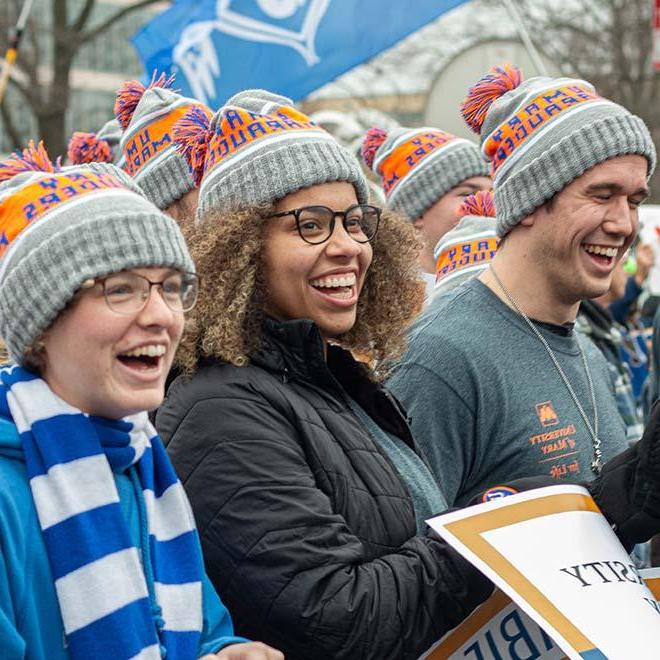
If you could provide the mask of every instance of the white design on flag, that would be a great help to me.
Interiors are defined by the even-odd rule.
[[[208,105],[212,99],[217,96],[216,81],[221,75],[221,69],[212,39],[212,33],[219,27],[215,21],[203,21],[194,23],[185,28],[178,43],[173,50],[172,55],[173,61],[183,73],[193,92],[194,96]]]
[[[233,0],[216,0],[216,20],[196,22],[186,27],[172,53],[173,61],[181,70],[187,79],[195,97],[209,104],[211,99],[217,96],[216,82],[221,76],[221,68],[212,39],[215,30],[248,41],[274,44],[292,48],[299,53],[310,67],[321,61],[315,50],[315,40],[317,32],[331,0],[256,0],[262,12],[276,21],[289,18],[307,3],[308,7],[300,30],[293,30],[247,16],[231,8]]]
[[[44,530],[75,515],[119,501],[117,490],[105,454],[100,454],[52,466],[47,474],[34,477],[29,481],[41,525]]]
[[[146,582],[142,573],[137,549],[133,547],[106,556],[94,562],[87,564],[55,581],[56,588],[66,635],[70,634],[111,613],[137,600],[148,597]]]
[[[276,19],[283,19],[292,16],[298,9],[304,5],[306,0],[256,0],[258,5],[263,12]]]
[[[202,629],[202,591],[201,582],[178,584],[166,584],[155,582],[154,586],[157,600],[162,609],[162,615],[165,622],[164,629],[177,632],[193,631]]]

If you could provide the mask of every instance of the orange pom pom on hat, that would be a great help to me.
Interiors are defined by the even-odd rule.
[[[344,181],[353,185],[359,203],[368,203],[368,190],[366,180],[356,158],[340,145],[330,134],[293,106],[292,100],[264,90],[246,90],[235,95],[210,119],[193,108],[175,125],[174,134],[179,151],[187,160],[194,179],[200,188],[197,215],[199,221],[209,209],[226,209],[246,204],[272,203],[291,193],[318,184]]]
[[[173,131],[175,123],[192,109],[211,117],[212,111],[200,102],[180,95],[171,89],[175,79],[154,74],[150,85],[145,88],[140,82],[132,80],[125,82],[118,91],[115,103],[115,115],[123,132],[120,141],[121,155],[117,164],[135,179],[146,195],[158,208],[165,209],[195,187],[186,159],[176,150]]]
[[[620,155],[637,154],[647,158],[649,177],[655,168],[656,152],[648,129],[642,120],[620,105],[599,96],[592,85],[582,79],[537,77],[523,81],[521,72],[511,64],[493,68],[472,87],[461,107],[464,118],[473,130],[480,134],[482,154],[490,163],[497,210],[497,232],[502,237],[522,220],[593,166]]]
[[[433,295],[447,291],[477,275],[487,267],[495,255],[499,244],[496,228],[494,197],[492,191],[480,191],[466,197],[458,211],[459,223],[441,238],[434,251],[436,262],[436,283]]]
[[[369,129],[364,138],[362,146],[362,156],[365,164],[379,176],[390,208],[404,215],[412,222],[417,219],[454,187],[473,176],[488,176],[488,166],[481,156],[476,144],[435,128],[399,128],[388,131],[378,128]]]
[[[122,132],[118,119],[114,118],[109,121],[97,132],[75,132],[69,142],[67,152],[68,163],[75,165],[97,162],[104,163],[115,163],[120,154],[119,145]]]

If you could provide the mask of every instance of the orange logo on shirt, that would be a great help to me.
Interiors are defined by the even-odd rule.
[[[558,424],[559,420],[556,412],[551,402],[547,401],[537,404],[536,405],[536,412],[540,422],[543,427],[549,427]]]

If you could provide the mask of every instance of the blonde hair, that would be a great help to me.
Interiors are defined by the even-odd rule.
[[[200,294],[196,307],[188,314],[186,330],[176,358],[177,364],[187,373],[193,373],[204,358],[215,358],[240,366],[248,365],[250,354],[259,348],[267,293],[263,255],[268,218],[274,211],[273,205],[259,205],[228,212],[214,211],[207,213],[202,222],[185,226],[183,230],[201,279]],[[382,216],[379,232],[373,244],[373,258],[358,301],[356,322],[351,330],[335,342],[373,362],[395,359],[404,351],[407,327],[423,305],[423,285],[419,279],[419,254],[421,245],[411,224],[398,215],[385,211]]]

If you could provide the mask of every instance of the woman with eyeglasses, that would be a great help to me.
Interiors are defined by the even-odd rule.
[[[15,365],[0,369],[0,655],[3,659],[72,660],[136,658],[151,659],[282,660],[282,653],[234,635],[231,619],[205,574],[198,537],[189,503],[147,414],[162,402],[165,380],[184,327],[184,315],[196,302],[198,281],[187,247],[175,222],[147,201],[124,172],[108,164],[63,168],[53,165],[42,146],[30,148],[0,163],[0,331]]]
[[[489,595],[491,584],[448,546],[425,532],[424,519],[446,508],[440,490],[418,453],[401,410],[367,365],[352,357],[358,353],[370,362],[396,356],[403,348],[405,328],[420,307],[423,291],[416,277],[418,244],[409,225],[369,203],[366,182],[355,159],[285,99],[262,91],[247,91],[231,99],[209,122],[193,111],[176,126],[177,139],[200,185],[199,209],[187,239],[201,275],[200,301],[192,312],[177,362],[183,373],[172,384],[155,421],[193,506],[209,576],[230,608],[239,634],[255,635],[285,652],[286,658],[415,658]]]

